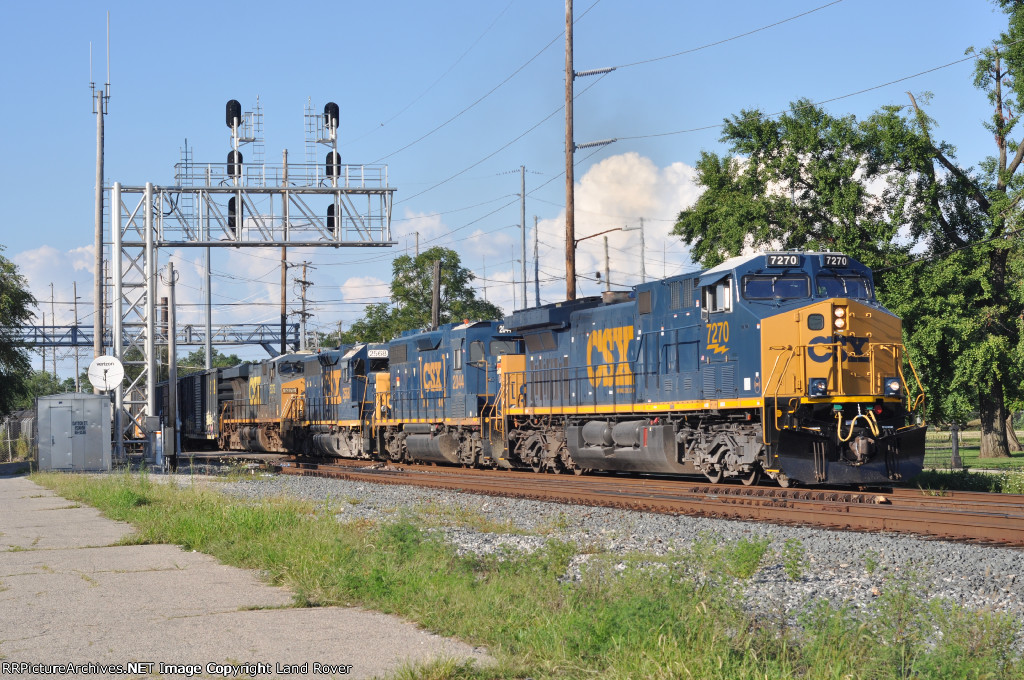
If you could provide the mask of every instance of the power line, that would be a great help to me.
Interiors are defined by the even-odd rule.
[[[624,64],[612,67],[616,69],[622,69],[668,59],[696,52],[720,45],[764,31],[795,20],[843,2],[843,0],[835,0],[826,4],[793,16],[737,35],[671,54]]]
[[[476,39],[451,65],[447,70],[410,102],[376,128],[369,130],[345,145],[349,146],[384,127],[400,116],[419,101],[455,69],[463,60],[491,30],[514,3],[515,0],[511,0],[505,7]]]
[[[377,164],[409,148],[437,132],[475,107],[504,85],[515,77],[559,40],[565,31],[558,34],[540,50],[503,80],[486,93],[454,115],[422,136],[400,148],[376,160],[371,164]],[[574,21],[579,21],[601,0],[596,1]]]
[[[788,109],[764,115],[765,118],[771,118],[806,108],[810,108],[856,96],[862,94],[887,87],[891,85],[909,80],[953,66],[967,61],[976,60],[984,55],[978,54],[969,56],[881,84],[831,98],[809,103],[803,106],[793,107]],[[668,136],[723,128],[727,123],[722,123],[668,132],[629,136],[619,136],[619,140],[643,139]],[[749,117],[739,120],[749,120],[754,118]]]

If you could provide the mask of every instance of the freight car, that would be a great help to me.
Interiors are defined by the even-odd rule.
[[[230,398],[230,392],[224,393],[225,385],[220,377],[221,369],[209,369],[183,376],[178,379],[177,398],[177,414],[180,428],[179,435],[183,445],[199,449],[215,448],[219,439],[219,417],[221,406],[226,399]],[[169,396],[168,381],[157,383],[156,406],[158,415],[165,421],[169,415],[168,402]]]
[[[844,254],[801,252],[762,253],[734,258],[708,270],[636,285],[632,290],[517,311],[501,321],[464,322],[426,331],[410,331],[388,343],[354,345],[324,352],[287,354],[255,365],[221,370],[215,377],[219,414],[213,429],[222,448],[575,473],[594,471],[703,476],[714,483],[733,478],[752,485],[764,474],[782,484],[874,484],[911,479],[922,471],[924,454],[923,391],[902,346],[900,320],[876,301],[870,269]],[[183,404],[180,412],[209,415],[214,387],[178,391],[185,401],[206,393],[205,404]]]

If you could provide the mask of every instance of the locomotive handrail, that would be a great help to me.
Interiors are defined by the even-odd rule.
[[[764,390],[766,394],[779,359],[782,357],[781,352],[789,351],[789,355],[778,380],[773,398],[774,423],[776,430],[780,430],[779,423],[780,410],[778,407],[778,394],[782,386],[782,382],[791,361],[796,354],[794,346],[786,346],[784,347],[771,347],[770,349],[781,351],[780,352],[773,367],[773,371],[765,385]],[[762,426],[762,443],[766,444],[770,444],[767,429]],[[767,403],[765,403],[762,408],[767,409]]]
[[[906,407],[909,412],[914,412],[923,407],[925,396],[923,385],[910,358],[905,355],[905,346],[901,343],[868,342],[865,352],[851,356],[867,357],[869,364],[868,368],[873,389],[877,389],[881,387],[877,356],[879,352],[886,352],[892,357],[894,369],[899,376],[902,384],[908,386]],[[811,344],[802,345],[770,346],[768,350],[779,352],[764,387],[764,394],[768,396],[772,380],[776,380],[775,390],[771,394],[775,404],[774,424],[779,430],[780,410],[778,406],[779,396],[785,377],[794,358],[803,354],[804,359],[798,362],[799,371],[798,380],[794,390],[798,393],[802,392],[801,386],[806,384],[807,368],[807,358],[810,354]],[[841,358],[839,367],[834,367],[835,357],[842,357],[842,342],[832,343],[813,343],[813,349],[830,349],[833,357],[830,372],[834,380],[834,391],[837,396],[847,396],[844,381],[844,372]],[[911,367],[919,393],[912,402],[908,382],[902,368],[902,358],[905,358]],[[781,371],[776,375],[779,363],[787,351],[789,353]],[[768,444],[768,432],[762,428],[762,442]],[[762,407],[765,413],[768,407],[767,401]]]

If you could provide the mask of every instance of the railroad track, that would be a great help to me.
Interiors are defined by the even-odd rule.
[[[652,478],[602,476],[542,475],[526,472],[483,470],[403,464],[382,464],[369,461],[339,460],[328,464],[296,461],[279,462],[277,470],[285,474],[322,476],[375,483],[400,484],[507,497],[706,517],[758,521],[844,530],[904,533],[947,540],[966,541],[1024,548],[1024,495],[952,492],[930,495],[920,490],[895,488],[876,491],[861,491],[721,485]]]

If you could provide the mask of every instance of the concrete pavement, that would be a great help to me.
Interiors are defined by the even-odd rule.
[[[293,608],[289,591],[260,582],[252,572],[220,564],[213,557],[168,545],[116,545],[133,531],[129,525],[104,519],[97,510],[65,500],[23,477],[0,478],[0,676],[27,670],[21,677],[51,675],[67,669],[21,666],[16,664],[93,664],[76,670],[102,677],[173,676],[262,677],[371,678],[395,671],[403,663],[441,657],[486,661],[485,653],[464,643],[430,634],[396,617],[352,608]]]

